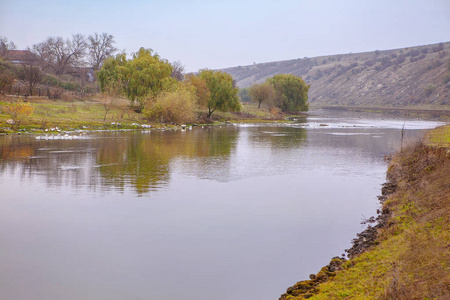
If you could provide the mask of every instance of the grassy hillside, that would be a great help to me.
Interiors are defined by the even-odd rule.
[[[429,106],[441,106],[449,110],[450,104],[450,42],[438,44],[383,51],[376,50],[372,52],[324,56],[258,64],[223,69],[234,77],[239,87],[244,88],[280,73],[286,73],[301,76],[310,86],[309,103],[323,105],[406,106],[416,105]]]
[[[378,224],[359,234],[349,252],[351,258],[347,261],[340,258],[335,258],[317,274],[311,276],[311,280],[302,281],[289,288],[286,293],[281,296],[281,300],[314,299],[394,299],[400,300],[419,299],[450,299],[450,151],[450,126],[447,125],[431,132],[423,142],[417,143],[394,155],[391,159],[387,175],[388,181],[383,190],[384,197],[381,213],[377,219]]]

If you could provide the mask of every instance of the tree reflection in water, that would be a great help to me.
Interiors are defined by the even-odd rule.
[[[171,170],[170,165],[173,160],[179,158],[183,159],[216,158],[220,163],[220,167],[227,168],[227,162],[236,144],[239,132],[238,128],[231,126],[222,127],[207,127],[184,131],[161,131],[107,132],[90,134],[81,138],[37,140],[33,137],[8,136],[0,138],[0,170],[3,172],[20,170],[20,176],[28,176],[32,175],[45,176],[47,184],[54,186],[70,185],[108,188],[113,187],[118,190],[123,190],[127,186],[131,186],[139,194],[144,194],[158,189],[168,184]]]

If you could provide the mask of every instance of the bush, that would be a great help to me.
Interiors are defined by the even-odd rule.
[[[436,86],[432,84],[428,84],[425,89],[424,92],[427,97],[431,95],[436,89]]]
[[[195,121],[196,97],[195,92],[187,86],[180,84],[175,91],[167,91],[162,93],[152,100],[146,106],[143,112],[149,119],[157,122],[181,124],[184,123],[190,123]]]
[[[444,84],[448,84],[446,83],[450,82],[450,73],[446,73],[444,76],[443,81]]]
[[[27,117],[31,116],[34,112],[35,109],[29,103],[25,103],[20,100],[18,100],[13,102],[7,103],[2,106],[2,111],[6,114],[10,116],[13,121],[13,124],[17,126]]]
[[[71,82],[63,81],[59,79],[54,76],[48,74],[43,77],[43,78],[41,82],[42,84],[54,87],[60,87],[66,90],[75,91],[79,91],[81,88],[79,83],[75,82]]]
[[[43,77],[41,83],[50,86],[55,86],[53,87],[59,86],[59,82],[60,82],[57,78],[51,75],[47,74]]]
[[[395,60],[395,64],[403,64],[401,63],[405,62],[406,58],[406,55],[402,54],[398,56]]]

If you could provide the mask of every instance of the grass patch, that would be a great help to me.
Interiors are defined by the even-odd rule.
[[[300,296],[294,287],[302,286],[298,283],[292,287],[280,298],[285,300],[310,299],[395,299],[399,300],[420,299],[450,299],[450,170],[448,145],[449,137],[449,126],[444,126],[430,132],[425,139],[426,143],[421,142],[409,146],[392,157],[387,176],[390,184],[396,186],[395,190],[383,204],[382,210],[388,212],[386,225],[377,230],[377,243],[367,251],[345,262],[335,276],[331,277],[326,281],[316,285],[313,293]]]
[[[436,129],[429,132],[426,137],[426,143],[433,146],[450,148],[450,125],[447,125],[436,128]]]
[[[28,102],[35,110],[33,115],[22,120],[20,128],[24,129],[29,128],[44,129],[57,126],[61,128],[83,128],[81,127],[96,128],[109,127],[112,122],[121,123],[125,125],[130,125],[135,122],[140,123],[145,123],[146,121],[143,115],[122,106],[113,106],[109,107],[107,112],[103,103],[97,102],[68,102],[56,100],[42,100],[38,101]],[[5,130],[6,120],[10,119],[10,116],[0,110],[0,123]],[[0,107],[8,102],[4,100],[0,102]]]

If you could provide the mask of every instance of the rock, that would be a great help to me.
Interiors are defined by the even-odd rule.
[[[12,119],[8,119],[7,121],[6,119],[6,123],[10,125],[14,125],[15,123],[16,122]]]

